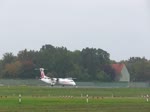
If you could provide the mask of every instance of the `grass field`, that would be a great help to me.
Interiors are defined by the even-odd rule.
[[[150,88],[56,88],[46,87],[18,86],[11,86],[9,87],[4,86],[0,87],[0,112],[149,112],[150,110],[150,101],[148,102],[145,100],[147,99],[142,96],[144,96],[148,94],[150,95]],[[23,95],[22,96],[22,101],[23,102],[19,103],[19,94]],[[87,93],[88,95],[88,102],[87,104],[86,97]]]

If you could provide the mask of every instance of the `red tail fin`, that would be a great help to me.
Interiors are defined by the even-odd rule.
[[[41,76],[41,78],[44,78],[45,77],[44,68],[40,68]]]

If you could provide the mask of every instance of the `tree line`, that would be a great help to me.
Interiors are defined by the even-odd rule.
[[[110,54],[107,52],[101,49],[92,48],[88,48],[88,47],[81,50],[71,51],[64,47],[55,47],[51,45],[47,44],[49,45],[45,45],[38,51],[31,50],[29,51],[26,49],[18,52],[17,56],[15,56],[11,53],[5,53],[0,61],[0,77],[3,78],[17,78],[21,79],[38,78],[40,77],[40,73],[39,71],[35,71],[35,68],[39,68],[43,67],[43,68],[47,69],[46,74],[51,77],[63,77],[61,78],[68,77],[77,78],[78,81],[108,81],[106,82],[114,81],[115,77],[115,71],[112,69],[111,64],[117,62],[110,60]],[[133,57],[128,60],[119,62],[120,63],[125,63],[131,75],[131,81],[149,81],[150,77],[150,61],[144,58],[139,58]]]
[[[132,57],[130,58],[128,59],[130,60],[121,61],[121,63],[125,63],[130,74],[130,81],[135,82],[141,82],[145,81],[150,82],[150,60],[147,60],[144,56],[143,58],[137,57]]]

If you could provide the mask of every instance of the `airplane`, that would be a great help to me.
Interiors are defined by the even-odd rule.
[[[46,69],[43,68],[38,69],[40,70],[41,76],[40,80],[51,85],[52,86],[56,85],[57,83],[57,85],[68,86],[76,86],[76,84],[73,79],[74,78],[51,78],[45,75],[44,70]]]

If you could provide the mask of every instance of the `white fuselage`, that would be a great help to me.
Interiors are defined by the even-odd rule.
[[[75,86],[77,84],[71,79],[63,78],[59,78],[58,80],[58,84],[66,86],[65,85],[71,86]]]
[[[42,80],[40,81],[44,81],[43,82],[51,84],[52,86],[56,84],[58,85],[67,86],[76,86],[76,84],[72,79],[64,78],[53,78],[45,77],[40,79]]]

